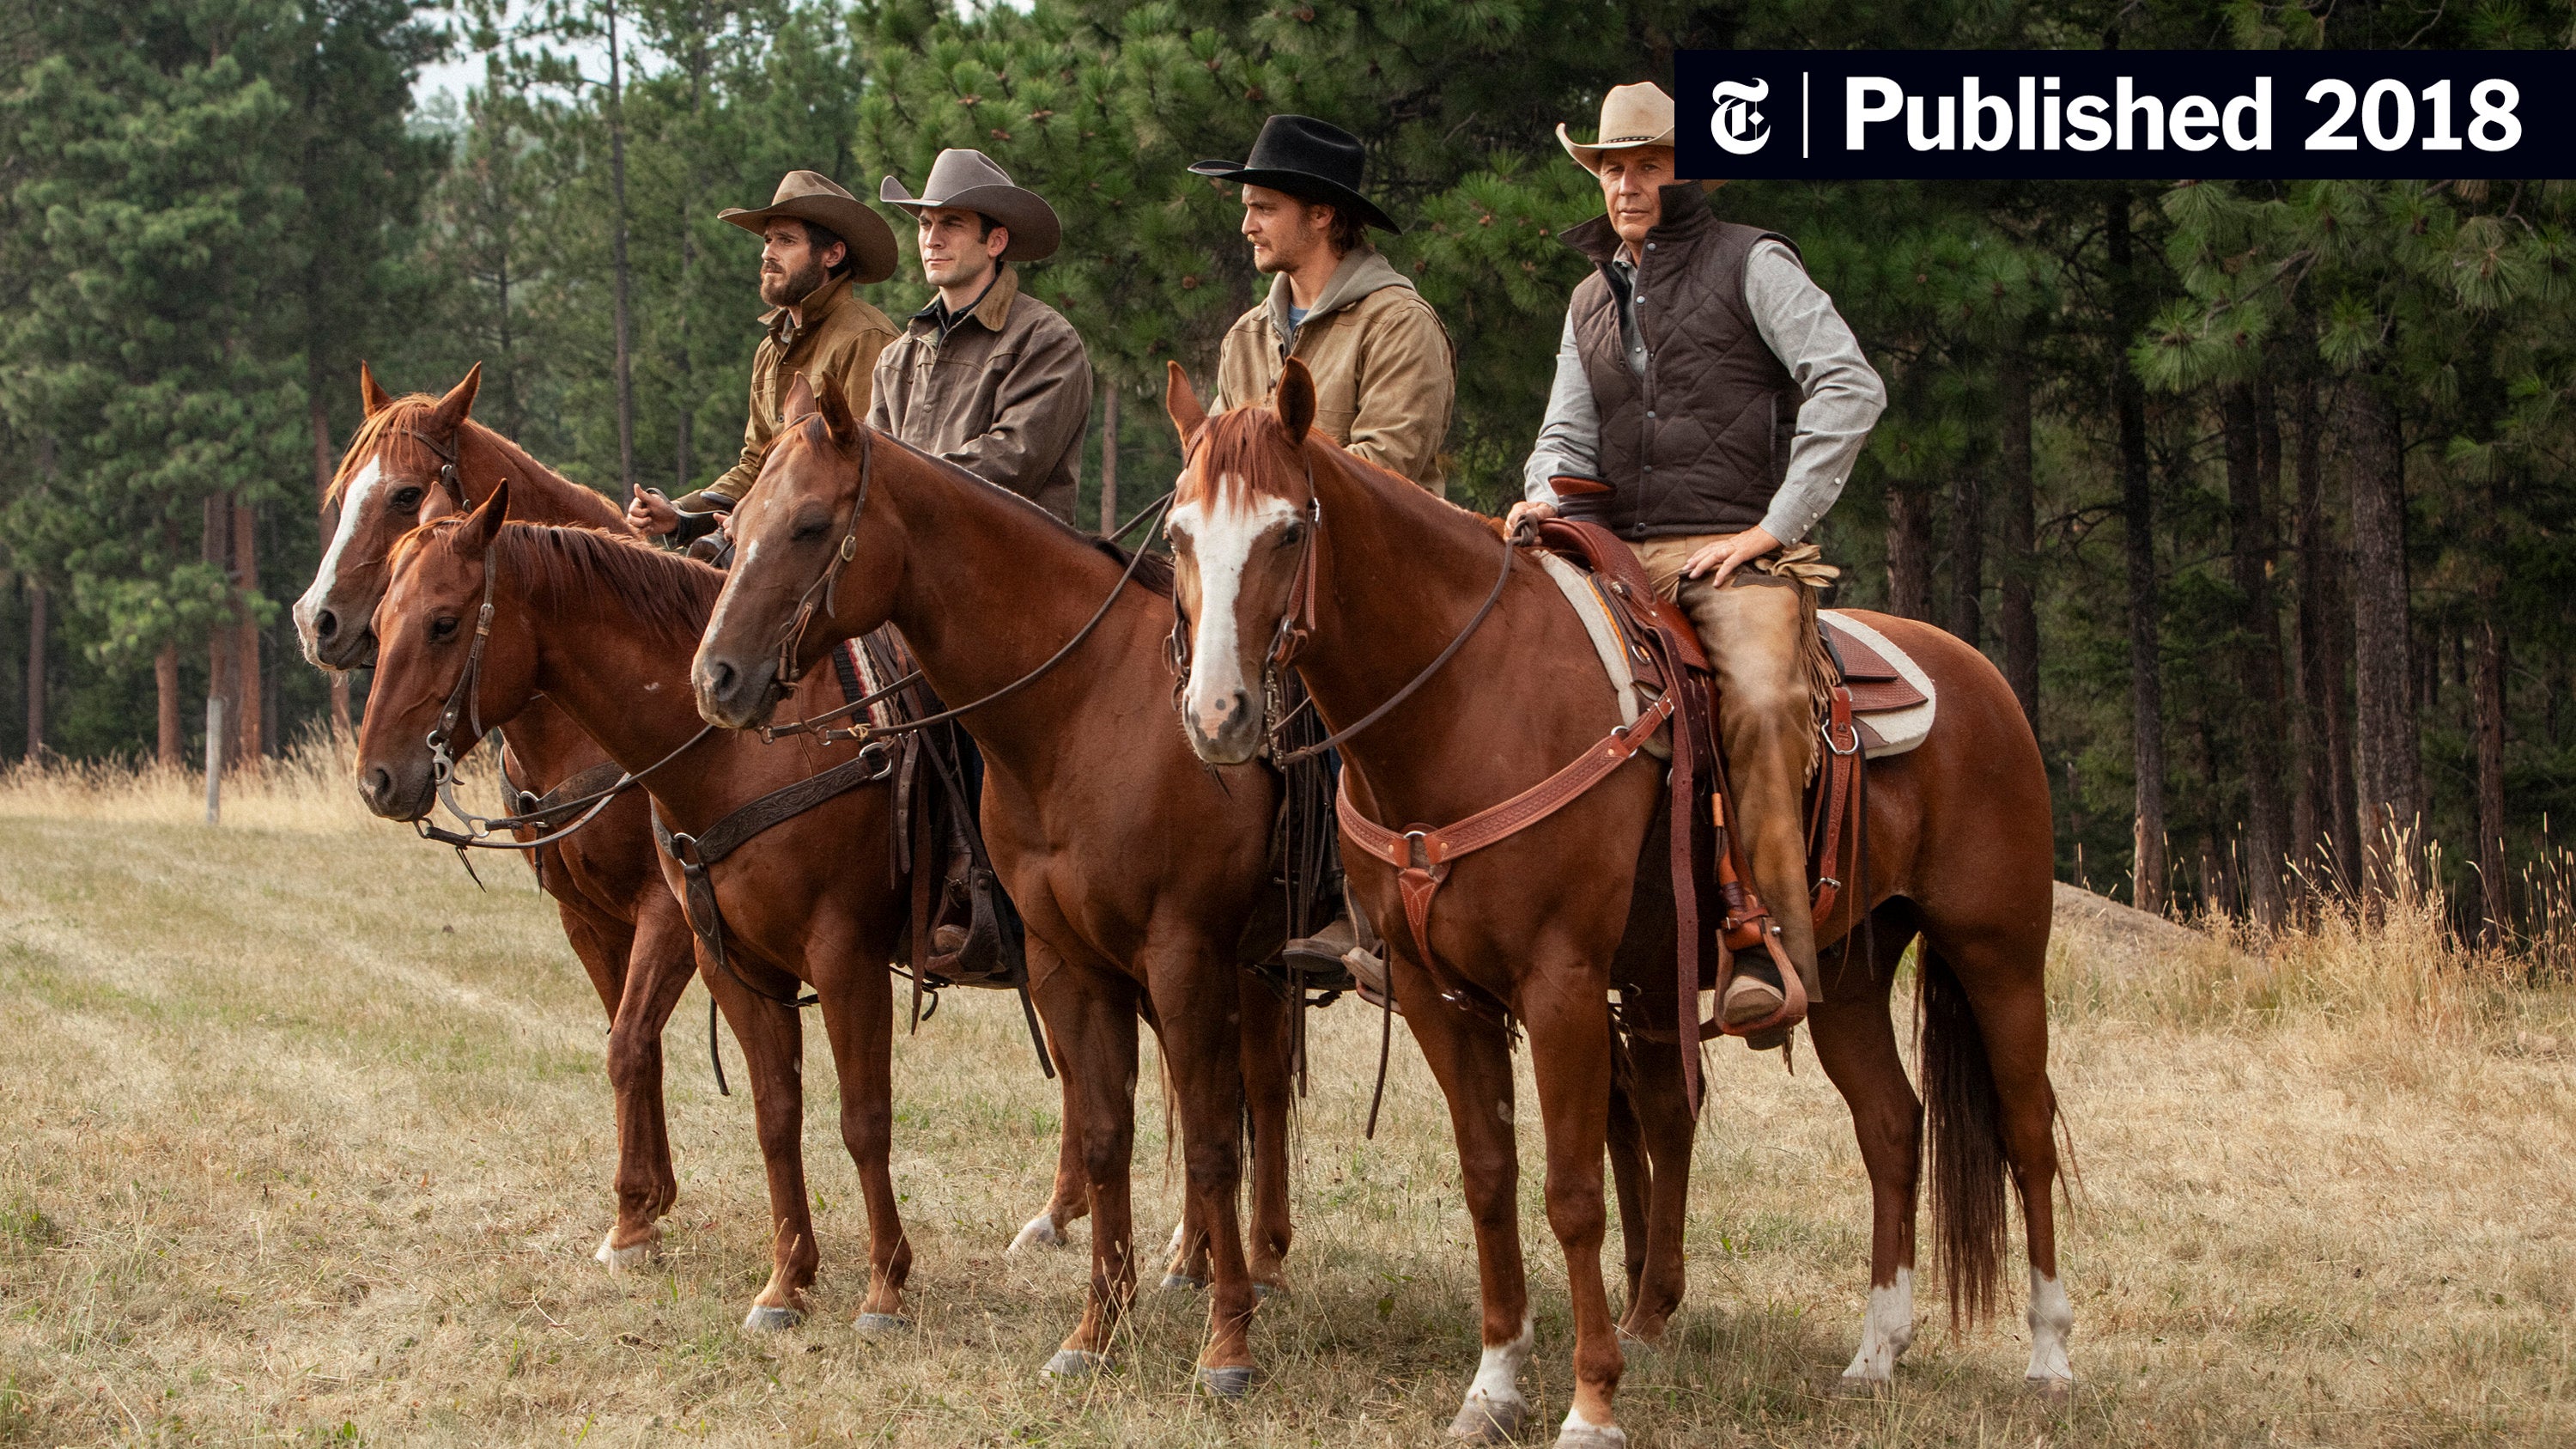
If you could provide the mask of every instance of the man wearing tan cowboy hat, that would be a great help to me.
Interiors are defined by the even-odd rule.
[[[1442,494],[1445,486],[1441,457],[1454,406],[1455,351],[1434,309],[1367,240],[1368,229],[1399,230],[1383,211],[1359,192],[1364,157],[1359,139],[1320,119],[1276,114],[1266,121],[1245,162],[1201,161],[1189,167],[1196,174],[1241,183],[1242,227],[1258,270],[1275,278],[1264,301],[1244,313],[1222,340],[1216,392],[1217,409],[1260,403],[1271,394],[1288,356],[1306,362],[1318,392],[1316,425],[1355,455]]]
[[[1081,448],[1093,397],[1093,375],[1081,338],[1059,312],[1020,290],[1013,262],[1045,259],[1061,244],[1060,221],[1046,201],[1021,187],[980,151],[949,149],[938,155],[919,197],[890,175],[881,181],[880,200],[913,213],[925,279],[938,291],[878,360],[871,424],[916,448],[951,461],[1071,522],[1076,499]]]
[[[1833,575],[1803,541],[1838,496],[1886,400],[1883,385],[1827,294],[1813,283],[1785,237],[1715,218],[1703,187],[1675,177],[1674,101],[1653,83],[1616,87],[1603,100],[1597,142],[1579,145],[1558,125],[1558,140],[1600,182],[1606,214],[1561,236],[1596,267],[1572,295],[1547,412],[1511,520],[1559,514],[1599,523],[1629,542],[1659,590],[1690,615],[1718,676],[1721,741],[1754,882],[1812,999],[1819,1001],[1802,806],[1818,739],[1807,661],[1816,627],[1813,589]],[[1738,1026],[1774,1015],[1785,997],[1773,967],[1745,961],[1720,1008]],[[1758,1050],[1785,1043],[1785,1028],[1748,1039]]]
[[[782,407],[793,379],[802,374],[812,386],[834,379],[858,411],[867,407],[877,355],[895,335],[892,322],[851,290],[892,276],[898,257],[894,235],[885,220],[841,187],[814,171],[788,172],[765,209],[724,209],[719,218],[762,237],[759,295],[771,309],[762,319],[767,331],[756,350],[743,448],[738,463],[704,489],[672,502],[638,487],[630,501],[626,520],[638,532],[682,545],[713,530],[753,483],[768,442],[783,423]]]

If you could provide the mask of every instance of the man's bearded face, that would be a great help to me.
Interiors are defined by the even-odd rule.
[[[766,231],[760,269],[760,294],[764,303],[773,307],[799,304],[824,283],[829,268],[819,249],[812,244],[803,223],[793,220],[773,221]],[[836,241],[829,245],[837,253],[841,244]]]

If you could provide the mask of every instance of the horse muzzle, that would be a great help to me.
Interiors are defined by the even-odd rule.
[[[1224,692],[1210,692],[1214,697],[1202,700],[1195,689],[1183,710],[1187,735],[1193,751],[1205,762],[1221,765],[1244,764],[1257,756],[1263,743],[1263,715],[1248,691],[1240,688]]]
[[[311,606],[299,601],[293,612],[300,643],[309,663],[327,670],[350,670],[373,664],[378,645],[369,619],[364,616],[349,617],[327,602]]]
[[[422,819],[428,814],[434,798],[436,782],[426,759],[415,764],[369,761],[360,763],[358,786],[362,801],[377,817],[406,822]]]
[[[711,724],[734,729],[755,729],[768,722],[783,691],[777,687],[777,661],[768,659],[746,662],[702,653],[692,668],[692,683],[700,716]]]

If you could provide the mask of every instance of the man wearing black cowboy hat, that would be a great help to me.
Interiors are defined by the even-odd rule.
[[[939,154],[918,198],[891,175],[881,181],[880,200],[913,213],[925,279],[939,291],[878,359],[871,424],[912,446],[953,462],[1071,522],[1075,505],[1081,448],[1093,397],[1092,371],[1080,336],[1057,311],[1020,290],[1012,262],[1045,259],[1060,245],[1060,222],[1046,201],[1021,187],[980,151],[949,149]]]
[[[1316,425],[1356,456],[1405,476],[1437,494],[1446,488],[1440,459],[1454,405],[1454,349],[1435,311],[1366,239],[1366,229],[1399,230],[1380,208],[1359,193],[1364,158],[1358,138],[1321,120],[1277,114],[1266,121],[1247,161],[1202,161],[1189,168],[1199,175],[1241,183],[1246,237],[1257,269],[1276,278],[1265,300],[1237,320],[1221,344],[1217,391],[1219,409],[1257,403],[1270,396],[1287,357],[1302,359],[1314,377],[1318,398]]]
[[[887,316],[852,293],[854,285],[877,283],[892,275],[899,255],[888,223],[845,190],[815,171],[788,172],[765,209],[724,209],[719,218],[762,237],[760,295],[771,309],[762,320],[768,332],[756,349],[744,445],[737,464],[705,488],[672,501],[638,487],[630,501],[626,521],[640,533],[684,544],[711,531],[750,487],[771,438],[783,423],[782,408],[793,379],[801,374],[812,386],[832,378],[858,411],[868,407],[875,362],[896,331]]]

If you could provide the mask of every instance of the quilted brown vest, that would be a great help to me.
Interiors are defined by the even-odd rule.
[[[1777,234],[1715,219],[1696,183],[1662,188],[1662,222],[1647,235],[1637,282],[1639,332],[1648,354],[1643,377],[1629,366],[1609,263],[1620,242],[1604,216],[1565,232],[1560,239],[1592,259],[1596,270],[1574,292],[1570,314],[1574,335],[1600,419],[1599,462],[1608,493],[1567,497],[1562,510],[1630,538],[1736,532],[1760,524],[1786,472],[1801,397],[1792,378],[1761,337],[1744,298],[1745,264],[1752,246]]]

